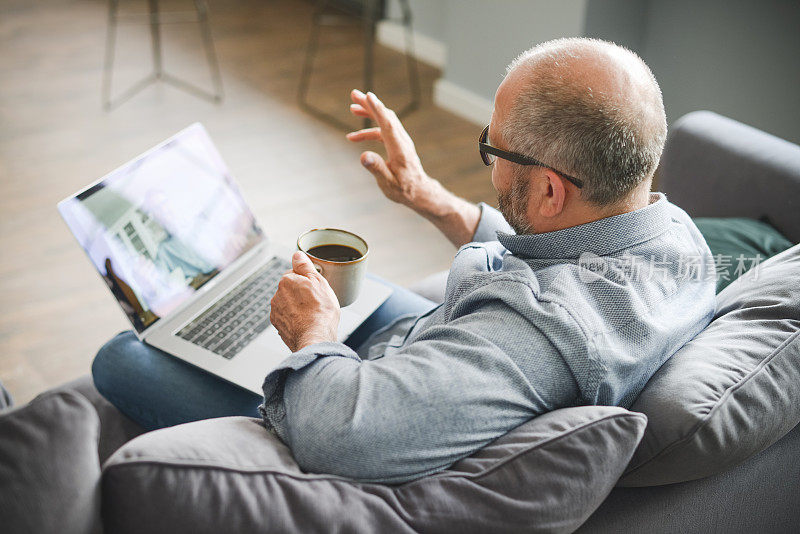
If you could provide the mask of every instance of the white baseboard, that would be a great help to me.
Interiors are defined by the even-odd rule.
[[[439,78],[434,85],[433,98],[436,105],[478,125],[483,126],[489,123],[493,106],[492,101],[482,97],[449,81]],[[444,43],[433,38],[414,32],[414,47],[413,56],[418,60],[441,69],[445,67],[447,55],[447,49]],[[377,39],[379,43],[399,52],[405,52],[405,31],[402,24],[392,21],[379,21],[377,28]]]
[[[436,105],[480,126],[484,126],[490,122],[493,105],[492,101],[463,88],[445,79],[441,78],[435,81],[433,89],[433,100]]]
[[[426,36],[414,31],[413,34],[413,56],[420,61],[441,69],[445,66],[446,61],[447,51],[445,44],[433,38]],[[405,30],[402,24],[392,21],[388,21],[384,20],[379,22],[377,26],[377,41],[381,44],[399,52],[405,52]]]

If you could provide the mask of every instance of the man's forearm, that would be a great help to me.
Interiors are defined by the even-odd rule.
[[[436,179],[429,179],[425,189],[412,207],[415,211],[433,223],[457,248],[471,241],[480,220],[481,212],[478,206],[459,197],[447,190]]]

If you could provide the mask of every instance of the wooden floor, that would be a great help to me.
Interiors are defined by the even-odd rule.
[[[0,377],[19,402],[25,402],[43,390],[88,372],[93,355],[106,339],[129,326],[112,297],[57,214],[55,203],[196,120],[206,125],[267,234],[290,247],[301,230],[322,226],[344,227],[364,236],[372,246],[370,270],[403,285],[447,267],[455,250],[432,226],[406,209],[387,201],[357,161],[362,148],[345,141],[344,133],[299,110],[294,100],[312,13],[311,3],[301,0],[211,0],[213,34],[221,65],[226,99],[219,106],[163,85],[151,87],[110,113],[101,111],[100,94],[107,10],[106,3],[99,0],[0,0]],[[479,160],[474,143],[480,129],[431,105],[431,87],[439,72],[422,65],[424,106],[405,121],[428,171],[459,194],[474,201],[495,201],[488,173]],[[325,29],[318,68],[312,81],[312,99],[346,118],[349,88],[359,86],[362,60],[361,38],[358,28]],[[174,24],[164,28],[166,70],[208,88],[211,82],[195,24]],[[151,69],[148,35],[144,26],[126,25],[119,30],[114,90],[120,92]],[[376,90],[390,106],[401,107],[407,100],[407,83],[401,55],[379,47],[376,59]],[[122,1],[125,12],[141,12],[145,2]],[[174,0],[163,9],[191,9],[192,2]]]

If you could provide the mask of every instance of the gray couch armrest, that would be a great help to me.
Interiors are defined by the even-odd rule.
[[[765,218],[782,233],[795,243],[800,241],[800,147],[794,144],[710,111],[696,111],[686,115],[675,122],[670,132],[662,159],[659,174],[659,186],[672,202],[684,209],[693,217],[704,216]]]

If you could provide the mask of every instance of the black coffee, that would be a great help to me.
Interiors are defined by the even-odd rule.
[[[307,253],[317,258],[324,260],[338,262],[347,262],[356,260],[362,257],[362,254],[354,248],[348,246],[336,244],[330,244],[326,245],[320,245],[308,249]]]

